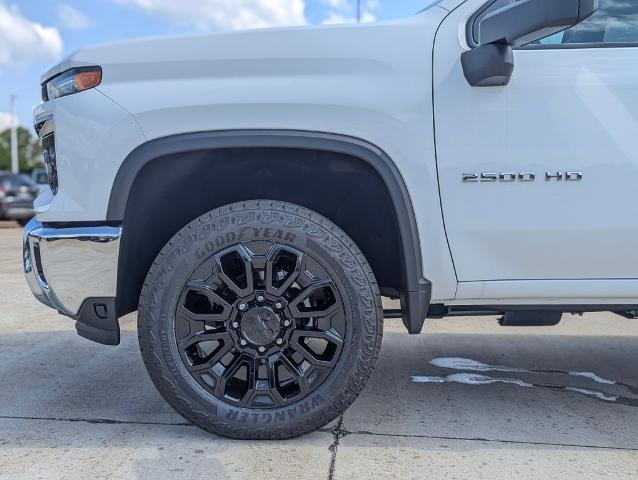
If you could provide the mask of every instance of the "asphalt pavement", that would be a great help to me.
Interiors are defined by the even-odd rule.
[[[137,346],[134,314],[122,320],[122,344],[118,347],[105,347],[83,340],[75,334],[73,322],[38,304],[28,291],[21,272],[21,230],[8,223],[0,223],[0,479],[138,478],[145,479],[352,479],[356,478],[439,479],[638,479],[638,323],[607,313],[567,317],[559,326],[548,328],[500,328],[493,317],[427,321],[423,335],[408,336],[397,321],[387,321],[381,358],[367,389],[341,419],[315,433],[290,441],[235,441],[212,436],[186,423],[165,404],[147,377]]]

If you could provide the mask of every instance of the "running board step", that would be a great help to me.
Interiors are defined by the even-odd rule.
[[[502,326],[555,326],[559,324],[562,318],[562,312],[558,311],[511,311],[505,313],[499,320],[499,324]]]

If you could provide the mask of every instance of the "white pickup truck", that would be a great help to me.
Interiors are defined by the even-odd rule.
[[[501,315],[503,325],[556,325],[562,314],[609,310],[632,318],[638,309],[638,201],[638,1],[590,0],[441,0],[411,18],[375,24],[265,30],[137,41],[82,49],[43,75],[43,103],[35,109],[35,126],[43,144],[50,185],[36,200],[37,217],[25,228],[24,267],[29,286],[39,300],[75,320],[79,335],[104,344],[119,344],[119,318],[137,310],[140,347],[150,376],[166,400],[187,419],[210,432],[241,438],[287,438],[317,429],[340,415],[356,398],[372,372],[381,344],[383,319],[382,296],[400,299],[401,308],[384,314],[401,318],[410,334],[420,333],[426,318],[466,315]]]

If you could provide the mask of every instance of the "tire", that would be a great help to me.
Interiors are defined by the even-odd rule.
[[[147,275],[140,297],[138,321],[139,344],[146,368],[158,391],[177,412],[194,424],[211,433],[241,439],[283,439],[298,436],[321,428],[344,412],[363,389],[375,366],[382,341],[383,315],[380,293],[370,266],[354,242],[332,222],[310,210],[284,202],[260,200],[229,205],[209,212],[187,225],[172,238],[159,254]]]

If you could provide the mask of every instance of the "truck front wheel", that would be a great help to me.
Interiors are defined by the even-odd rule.
[[[381,344],[383,315],[379,290],[371,269],[362,253],[348,236],[330,221],[316,213],[295,205],[273,201],[250,201],[219,208],[193,221],[174,236],[160,253],[150,269],[140,296],[138,324],[139,342],[146,368],[159,391],[171,406],[189,421],[210,432],[237,438],[289,438],[320,428],[343,413],[362,390],[374,367]]]

